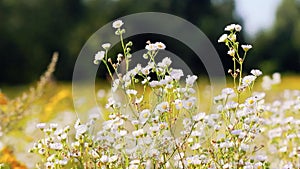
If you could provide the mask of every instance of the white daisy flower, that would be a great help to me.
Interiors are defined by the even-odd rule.
[[[183,103],[183,107],[186,109],[191,109],[194,105],[196,101],[196,98],[194,97],[189,98],[188,100],[184,100]]]
[[[136,95],[137,93],[137,91],[132,89],[128,89],[127,91],[126,89],[126,94],[131,95]]]
[[[140,129],[133,131],[132,134],[134,137],[138,137],[144,134],[145,133],[143,129]]]
[[[242,28],[239,24],[235,24],[235,29],[238,33],[239,32],[243,29]]]
[[[172,62],[170,58],[169,57],[165,57],[162,61],[160,67],[166,67],[170,66]]]
[[[228,36],[227,34],[223,34],[218,40],[219,43],[224,42],[227,40]]]
[[[194,75],[190,76],[191,75],[187,75],[186,82],[187,85],[192,86],[193,86],[193,85],[197,79],[198,77]]]
[[[114,21],[112,25],[114,29],[115,28],[118,29],[119,28],[124,24],[122,20],[117,20],[115,21]]]
[[[111,44],[109,43],[104,43],[103,45],[102,43],[102,48],[106,50],[108,50],[111,46]]]
[[[57,150],[62,150],[63,149],[63,145],[60,143],[50,143],[50,149]]]
[[[253,47],[251,46],[253,45],[241,45],[241,46],[245,52],[246,52]]]
[[[149,51],[154,51],[158,49],[157,45],[155,44],[149,44],[147,45],[146,45],[145,49],[147,49]]]
[[[173,79],[178,80],[184,75],[182,70],[180,69],[172,69],[170,73],[170,75]]]
[[[240,147],[242,149],[240,150],[247,151],[248,151],[250,147],[248,144],[242,143]]]
[[[155,44],[157,48],[157,49],[162,50],[164,50],[166,47],[164,43],[160,42],[156,42]]]
[[[140,114],[139,119],[142,124],[145,124],[149,118],[150,116],[150,110],[149,109],[145,109],[141,111]]]
[[[109,158],[107,155],[102,155],[100,159],[101,162],[104,163],[108,162]]]
[[[256,76],[252,75],[247,75],[249,76],[245,76],[242,80],[243,87],[244,86],[248,86],[253,83],[256,79]]]
[[[222,90],[222,94],[229,95],[230,95],[234,94],[234,90],[231,88],[226,88]]]
[[[236,25],[234,24],[229,24],[231,25],[227,25],[224,30],[227,31],[233,31],[234,30]]]
[[[261,71],[257,69],[253,69],[253,71],[252,69],[250,73],[254,75],[254,76],[258,76],[262,75],[262,72]]]
[[[256,158],[257,160],[263,162],[261,161],[266,161],[267,160],[267,156],[263,155],[257,155]]]
[[[87,132],[87,128],[88,129],[86,125],[79,125],[76,129],[76,133],[77,137],[79,135],[85,134],[83,133]]]
[[[195,122],[199,122],[199,121],[203,120],[206,115],[204,112],[201,112],[196,115],[192,117]]]
[[[157,106],[158,111],[163,112],[167,112],[169,109],[169,103],[167,102],[163,102],[158,105]]]
[[[44,129],[46,127],[46,123],[39,123],[35,126],[40,129]]]
[[[100,51],[96,53],[95,56],[95,60],[99,61],[104,59],[105,55],[105,51]]]

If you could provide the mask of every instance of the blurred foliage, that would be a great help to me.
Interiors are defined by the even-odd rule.
[[[131,0],[54,0],[50,1],[42,0],[31,0],[27,1],[9,0],[2,0],[0,3],[0,53],[0,66],[2,71],[0,71],[0,83],[18,84],[35,81],[43,71],[47,64],[50,54],[57,50],[61,56],[55,75],[59,80],[71,80],[75,61],[82,47],[88,38],[103,25],[119,17],[133,13],[154,11],[173,14],[183,18],[198,26],[208,37],[216,48],[219,54],[226,70],[231,67],[231,63],[226,54],[226,50],[223,46],[216,43],[217,40],[222,33],[223,26],[232,23],[238,23],[243,25],[243,21],[234,13],[235,5],[233,0],[205,0],[201,1],[197,0],[166,0],[162,1],[158,0],[149,0],[145,1]],[[254,37],[252,37],[252,44],[255,44],[247,60],[248,67],[256,67],[262,69],[266,75],[276,71],[298,73],[300,72],[300,19],[300,4],[298,0],[283,0],[277,11],[275,23],[272,28],[259,33]],[[183,44],[176,40],[159,35],[153,35],[149,34],[142,37],[130,37],[135,44],[136,48],[140,49],[144,47],[147,40],[158,41],[163,39],[169,50],[178,55],[183,57],[195,74],[205,73],[205,69],[201,62],[194,62],[195,54]],[[99,73],[101,77],[105,77],[104,69],[100,69]],[[239,36],[243,38],[244,34]]]
[[[238,22],[242,24],[240,19],[234,15],[234,0],[183,0],[149,0],[145,1],[131,0],[53,0],[49,1],[45,0],[30,0],[26,1],[10,0],[2,0],[0,3],[0,18],[1,22],[0,29],[0,47],[1,57],[0,66],[2,71],[0,71],[0,83],[6,83],[15,84],[19,83],[30,82],[37,79],[46,66],[49,59],[48,56],[56,50],[60,53],[61,58],[57,66],[57,71],[54,76],[61,80],[71,80],[74,64],[83,44],[94,32],[107,23],[119,17],[130,14],[140,12],[147,12],[152,11],[170,13],[186,19],[196,25],[209,37],[212,42],[216,42],[223,30],[220,28],[229,23]],[[197,68],[199,63],[193,62],[191,66]],[[225,49],[214,43],[218,50],[223,50]],[[190,51],[187,55],[194,54]],[[201,72],[196,70],[196,73]],[[219,53],[225,53],[220,51]]]
[[[12,147],[4,147],[4,148],[0,150],[0,162],[1,164],[2,162],[2,166],[0,163],[0,167],[2,169],[12,169],[10,168],[17,169],[27,169],[27,167],[23,164],[17,160],[11,148]]]
[[[300,0],[282,0],[282,1],[277,10],[275,23],[271,29],[259,33],[253,41],[255,43],[255,47],[253,49],[253,58],[249,57],[248,65],[254,65],[263,70],[264,70],[264,73],[271,73],[276,71],[281,72],[296,73],[300,73],[300,19]]]
[[[4,94],[0,92],[0,117],[1,121],[0,126],[0,137],[8,133],[14,128],[16,128],[17,124],[23,119],[34,112],[32,109],[33,103],[40,99],[43,95],[45,91],[46,87],[51,82],[53,71],[54,73],[55,68],[58,58],[58,54],[54,53],[51,61],[48,67],[46,72],[40,77],[40,79],[35,87],[31,87],[28,91],[23,93],[19,96],[11,100],[8,99]]]

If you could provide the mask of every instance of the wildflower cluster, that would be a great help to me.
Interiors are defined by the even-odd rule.
[[[267,153],[274,158],[272,158],[272,167],[274,168],[278,167],[287,169],[290,168],[299,168],[300,166],[300,119],[296,117],[300,114],[300,90],[285,90],[282,95],[280,100],[278,99],[266,104],[266,110],[270,116],[265,119],[265,125],[261,130],[265,130],[264,137],[268,139],[268,146]]]
[[[219,38],[218,42],[221,43],[225,43],[229,50],[228,50],[227,54],[232,57],[233,65],[233,70],[229,68],[228,73],[233,77],[234,83],[234,89],[238,90],[240,92],[247,88],[251,89],[257,76],[261,76],[262,72],[258,70],[253,70],[251,75],[243,77],[243,64],[246,58],[247,53],[252,47],[252,45],[241,45],[240,47],[239,43],[237,40],[237,33],[241,31],[242,27],[240,25],[236,24],[231,24],[225,27],[225,31],[229,31],[229,34],[224,34]],[[243,54],[239,54],[239,48],[241,47],[243,50]]]
[[[154,168],[176,168],[191,169],[206,168],[215,169],[219,168],[228,169],[234,168],[238,169],[271,168],[274,164],[286,168],[299,167],[299,128],[300,122],[289,116],[290,113],[296,113],[300,111],[299,92],[286,92],[288,101],[281,103],[275,103],[268,104],[265,100],[266,94],[262,92],[253,92],[255,80],[263,73],[259,70],[253,69],[248,76],[243,74],[243,62],[251,45],[239,45],[236,34],[243,28],[239,25],[235,24],[228,25],[225,29],[230,34],[223,34],[218,41],[223,42],[229,49],[228,53],[232,58],[234,65],[233,70],[229,70],[234,82],[233,88],[224,88],[220,94],[214,98],[212,112],[207,113],[201,111],[195,93],[194,85],[198,77],[194,75],[185,75],[181,69],[173,68],[171,59],[167,57],[159,61],[155,58],[161,50],[165,50],[166,46],[161,42],[146,42],[145,48],[146,52],[142,57],[148,61],[146,65],[138,64],[133,68],[129,69],[132,42],[125,43],[122,36],[125,32],[123,21],[119,20],[113,23],[112,27],[116,30],[115,34],[120,38],[123,51],[117,55],[117,60],[113,61],[109,56],[110,42],[102,45],[103,50],[95,54],[94,59],[95,64],[103,63],[107,68],[113,83],[111,89],[112,95],[108,98],[108,102],[105,107],[110,111],[108,117],[102,124],[102,129],[95,128],[98,116],[91,116],[87,123],[81,124],[79,118],[74,126],[74,132],[70,127],[60,128],[55,124],[48,124],[42,123],[37,126],[45,133],[45,137],[35,143],[30,151],[40,155],[42,160],[38,167],[55,168],[67,168],[71,166],[75,168],[125,168],[132,169],[143,168],[147,169]],[[271,165],[272,152],[280,152],[281,161]],[[265,150],[266,144],[270,144],[273,149]],[[260,141],[269,136],[269,143]],[[238,51],[240,47],[244,50],[242,57]],[[125,63],[125,72],[121,72],[121,67]],[[279,139],[283,134],[286,139]],[[278,120],[282,118],[286,119],[284,121]]]
[[[96,168],[97,164],[94,159],[98,156],[98,151],[97,146],[93,140],[94,139],[90,134],[93,127],[94,122],[97,118],[90,118],[87,124],[83,124],[79,121],[81,120],[77,120],[74,126],[75,132],[75,140],[69,139],[69,137],[71,128],[68,125],[60,129],[57,123],[52,123],[48,124],[44,123],[40,123],[35,126],[45,133],[45,137],[34,144],[32,149],[29,150],[29,152],[39,154],[42,158],[42,164],[37,164],[38,167],[53,168],[59,168],[71,166],[75,166],[87,168]]]

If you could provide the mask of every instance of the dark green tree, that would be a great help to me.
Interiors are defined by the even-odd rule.
[[[125,15],[140,12],[163,12],[173,14],[188,20],[200,28],[209,38],[217,48],[220,54],[226,54],[221,58],[225,61],[229,60],[227,59],[225,48],[215,42],[222,33],[224,26],[231,23],[238,23],[242,24],[241,19],[234,15],[234,1],[232,0],[171,0],[149,0],[145,1],[133,0],[30,0],[26,1],[10,0],[0,1],[0,50],[1,54],[0,59],[0,83],[12,83],[17,84],[25,82],[30,82],[37,79],[40,74],[45,70],[48,63],[53,52],[58,50],[60,57],[55,75],[60,80],[71,80],[74,64],[79,53],[86,40],[97,30],[108,22]],[[191,62],[188,65],[195,68],[195,73],[202,73],[198,70],[198,63]],[[146,39],[142,39],[134,44],[144,48]],[[185,56],[191,57],[192,53],[188,51]],[[160,38],[159,36],[147,36],[146,38],[155,37]],[[172,40],[166,44],[172,46]],[[175,42],[174,45],[182,45]],[[184,48],[181,52],[186,52]]]
[[[261,69],[266,73],[272,73],[276,71],[283,72],[291,72],[293,73],[300,72],[300,19],[300,2],[296,0],[283,0],[281,4],[277,10],[275,23],[271,29],[263,32],[259,33],[254,41],[255,45],[252,56],[248,58],[249,60],[248,64],[255,65]]]

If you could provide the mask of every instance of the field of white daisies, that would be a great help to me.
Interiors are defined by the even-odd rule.
[[[102,104],[87,113],[86,118],[82,119],[75,113],[69,112],[67,116],[59,113],[52,117],[49,123],[27,120],[35,126],[34,132],[35,137],[28,142],[28,152],[22,153],[25,158],[24,165],[14,160],[11,154],[2,150],[2,157],[6,155],[7,159],[0,158],[0,168],[45,168],[58,169],[63,168],[86,169],[90,168],[113,169],[238,169],[287,169],[300,168],[300,90],[284,90],[280,93],[274,94],[273,87],[281,83],[281,77],[278,72],[270,76],[263,75],[262,70],[254,69],[246,73],[243,68],[247,55],[253,46],[237,41],[238,34],[243,28],[237,24],[231,24],[225,27],[225,33],[217,40],[220,44],[228,47],[228,59],[232,60],[233,66],[227,73],[233,81],[217,95],[205,100],[206,109],[200,104],[196,86],[198,77],[194,75],[185,75],[183,70],[171,67],[172,60],[166,57],[161,60],[156,59],[157,54],[168,45],[161,42],[146,42],[146,53],[140,57],[148,61],[146,66],[135,64],[133,69],[129,69],[132,57],[130,50],[134,43],[123,39],[125,28],[123,21],[117,19],[112,26],[116,35],[120,37],[122,52],[118,54],[116,61],[110,57],[110,43],[103,44],[99,52],[95,53],[94,64],[105,66],[112,82],[111,89],[100,89],[97,95]],[[1,135],[0,139],[2,148],[9,144],[10,140],[5,138],[12,125],[18,123],[19,117],[24,118],[31,113],[32,108],[20,110],[20,106],[38,97],[54,69],[57,57],[54,57],[47,71],[34,90],[30,90],[29,94],[14,101],[10,101],[0,108],[0,118],[2,122],[0,126]],[[121,64],[125,64],[125,74],[120,71]],[[102,114],[95,110],[102,110]]]

